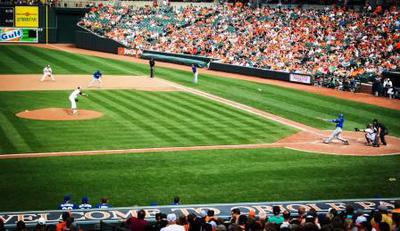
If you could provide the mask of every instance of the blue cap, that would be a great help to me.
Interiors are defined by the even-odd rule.
[[[69,195],[65,195],[64,198],[64,202],[71,200],[71,196]]]
[[[86,196],[85,195],[82,199],[82,203],[85,204],[87,204],[89,202],[89,198]]]
[[[344,116],[341,112],[339,115],[339,118],[342,118]]]

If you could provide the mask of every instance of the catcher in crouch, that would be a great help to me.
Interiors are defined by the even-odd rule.
[[[79,114],[78,113],[77,107],[78,97],[79,95],[86,96],[88,96],[88,94],[83,93],[80,86],[79,86],[70,94],[69,99],[71,103],[71,110],[73,115]]]
[[[368,126],[364,129],[355,128],[356,133],[357,132],[360,131],[365,133],[366,145],[371,146],[369,145],[374,145],[372,146],[377,147],[376,142],[377,130],[378,129],[374,128],[373,124],[368,124]]]

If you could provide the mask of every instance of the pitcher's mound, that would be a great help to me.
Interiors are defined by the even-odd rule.
[[[21,112],[17,113],[16,116],[22,118],[37,120],[50,120],[54,121],[77,120],[87,120],[97,118],[102,116],[103,114],[99,112],[90,110],[86,110],[80,109],[78,110],[79,114],[75,115],[71,115],[71,109],[61,108],[44,108],[46,109],[31,110],[33,111],[28,110]]]

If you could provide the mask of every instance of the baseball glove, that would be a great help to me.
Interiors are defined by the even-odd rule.
[[[78,102],[78,99],[75,99],[75,102]]]
[[[354,128],[354,132],[355,131],[357,132],[361,130],[358,128]]]

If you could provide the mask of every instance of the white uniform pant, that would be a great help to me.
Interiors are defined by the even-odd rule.
[[[193,81],[196,85],[198,82],[198,72],[195,72],[194,75],[194,77]]]
[[[54,82],[55,80],[54,76],[50,73],[46,73],[45,75],[44,73],[40,81],[43,81],[47,78],[45,77],[50,77]]]
[[[71,97],[69,97],[69,99],[71,103],[71,109],[73,109],[73,110],[77,108],[77,104],[76,103],[75,98]]]
[[[347,140],[341,137],[342,129],[343,128],[337,127],[336,128],[332,133],[325,141],[327,143],[329,143],[335,138],[343,142],[346,142]]]

